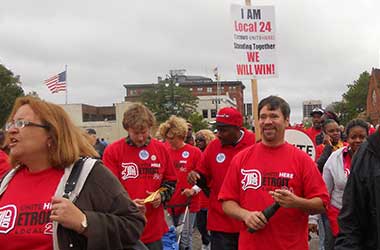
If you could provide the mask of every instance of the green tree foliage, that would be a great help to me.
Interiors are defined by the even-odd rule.
[[[192,124],[193,131],[196,132],[202,129],[207,129],[209,128],[208,123],[203,117],[202,115],[197,112],[194,112],[189,116],[187,120]]]
[[[178,86],[170,80],[166,80],[154,85],[153,88],[145,90],[140,97],[140,101],[146,106],[155,114],[156,118],[159,123],[163,122],[169,118],[173,114],[188,119],[191,114],[195,112],[198,102],[198,98],[192,95],[188,89]]]
[[[351,120],[358,117],[358,115],[366,110],[366,104],[370,74],[366,71],[361,74],[360,75],[358,80],[353,82],[355,83],[347,85],[348,89],[347,92],[342,95],[342,101],[334,104],[335,111],[340,116],[341,122],[344,125]]]
[[[20,85],[19,76],[16,76],[9,70],[4,66],[0,64],[0,125],[1,129],[4,126],[5,122],[9,115],[13,106],[14,102],[17,97],[24,96],[24,92]]]

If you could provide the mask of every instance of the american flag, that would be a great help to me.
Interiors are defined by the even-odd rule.
[[[66,91],[66,71],[64,71],[60,73],[56,75],[55,75],[44,81],[47,86],[52,93],[57,93],[61,91]]]

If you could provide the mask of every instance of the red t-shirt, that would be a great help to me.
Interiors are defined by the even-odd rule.
[[[185,143],[185,146],[177,150],[173,149],[169,146],[169,152],[173,161],[176,170],[177,178],[176,188],[173,196],[168,203],[168,206],[186,204],[188,198],[184,195],[181,195],[181,192],[186,188],[190,189],[193,187],[187,181],[187,176],[189,172],[195,169],[200,164],[201,158],[201,151],[196,147]],[[191,200],[190,212],[198,212],[200,209],[199,199],[199,195],[194,195]],[[184,212],[186,207],[176,207],[174,210],[176,216]],[[169,208],[168,212],[172,214],[173,210]]]
[[[218,201],[218,195],[225,176],[229,167],[229,165],[233,157],[239,152],[245,148],[255,143],[255,138],[254,134],[244,129],[244,135],[241,141],[235,146],[227,145],[229,146],[222,146],[220,140],[216,139],[209,143],[206,149],[203,153],[202,162],[200,166],[196,171],[205,175],[208,181],[210,189],[209,205],[207,221],[207,226],[208,230],[232,233],[237,233],[240,229],[240,223],[239,221],[228,216],[223,211],[221,202]]]
[[[319,129],[318,130],[313,127],[311,127],[307,129],[306,128],[305,132],[312,140],[315,145],[316,145],[316,136],[321,133],[321,131],[323,130]]]
[[[108,167],[117,177],[125,188],[132,199],[145,199],[148,195],[146,191],[153,192],[160,188],[164,180],[176,181],[176,176],[173,162],[164,144],[152,138],[148,146],[138,147],[127,145],[125,137],[107,146],[103,156],[104,165]],[[149,202],[146,206],[146,214],[147,222],[141,240],[145,243],[150,243],[159,240],[169,230],[165,220],[163,205],[161,204],[158,208],[154,208]]]
[[[47,169],[36,173],[30,173],[27,168],[22,168],[16,174],[10,182],[6,190],[0,198],[0,245],[2,250],[18,250],[22,249],[45,250],[53,250],[52,231],[52,223],[49,218],[51,210],[51,199],[55,192],[64,171],[52,168]]]
[[[6,153],[1,150],[0,151],[0,180],[4,174],[10,169],[10,165],[8,161],[8,157]]]
[[[281,188],[285,188],[293,192],[298,196],[309,199],[315,197],[320,197],[325,205],[329,202],[328,192],[321,176],[315,164],[312,160],[306,153],[287,143],[285,143],[280,146],[272,148],[259,143],[248,148],[236,156],[233,160],[228,171],[219,195],[219,200],[233,200],[240,204],[241,207],[251,211],[261,211],[275,202],[268,192]],[[247,228],[244,223],[240,224],[239,250],[301,250],[308,249],[308,214],[300,209],[292,208],[285,208],[281,207],[277,212],[269,221],[265,228],[254,233],[247,232]]]

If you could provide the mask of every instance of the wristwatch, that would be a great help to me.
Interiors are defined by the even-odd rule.
[[[80,224],[80,231],[79,233],[81,234],[85,232],[88,226],[87,221],[86,215],[84,214],[82,222]]]

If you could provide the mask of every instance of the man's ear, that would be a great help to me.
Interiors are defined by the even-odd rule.
[[[289,127],[290,123],[290,117],[288,117],[285,119],[286,127]]]

